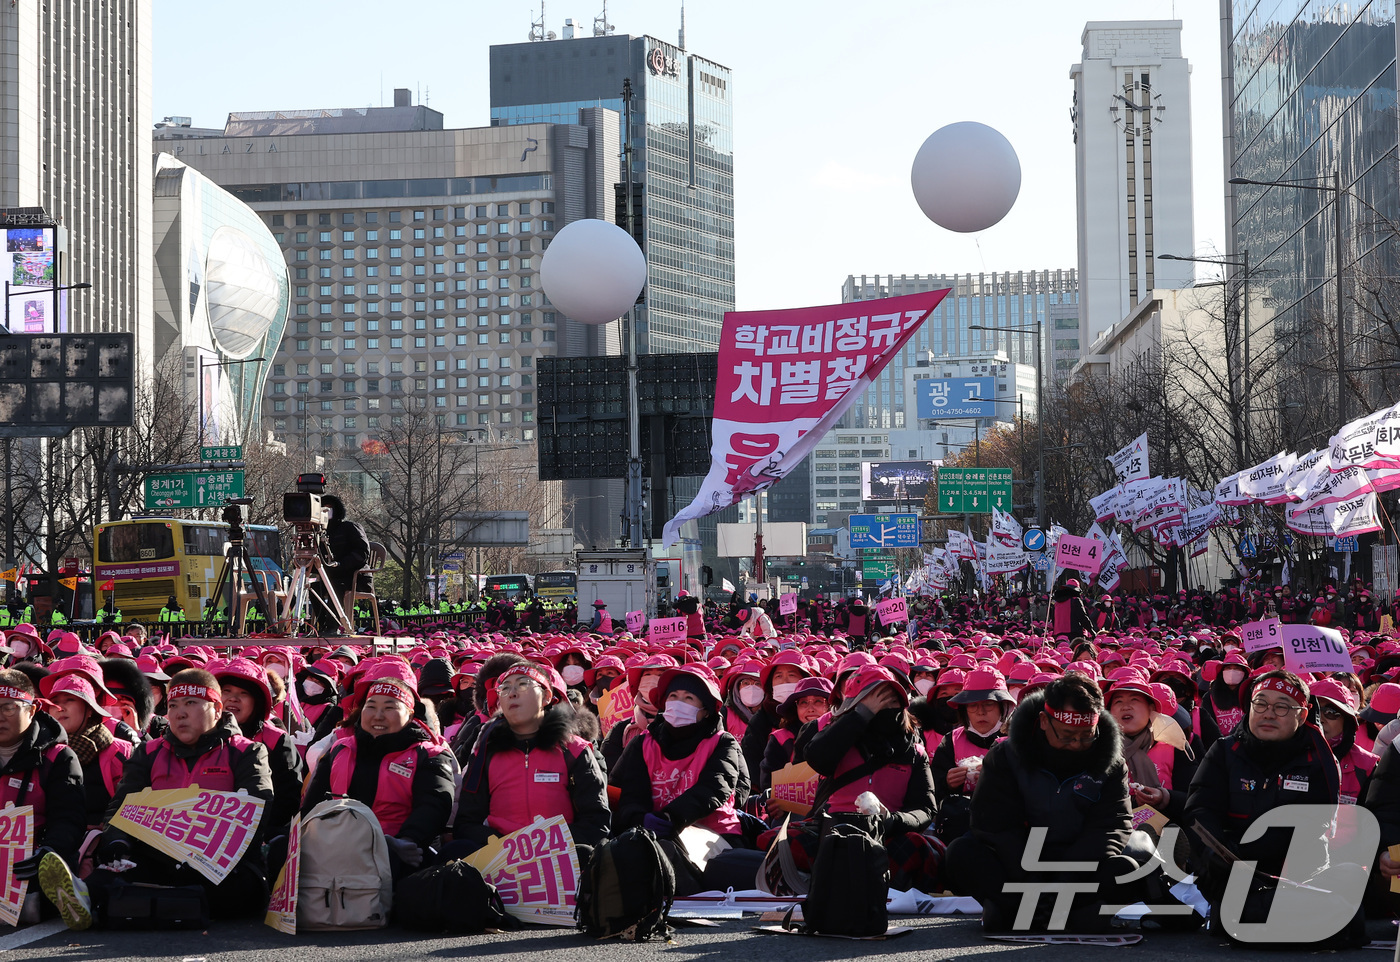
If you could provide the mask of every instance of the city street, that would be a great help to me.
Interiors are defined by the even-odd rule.
[[[400,930],[285,936],[256,923],[216,923],[207,933],[191,932],[150,933],[90,931],[76,934],[62,931],[15,949],[5,948],[24,933],[0,941],[3,958],[82,962],[100,959],[172,962],[265,962],[271,952],[279,962],[387,962],[413,959],[518,958],[526,954],[535,962],[575,962],[585,951],[606,962],[627,962],[664,955],[683,960],[763,958],[764,962],[813,962],[916,954],[920,960],[1010,958],[1010,953],[1033,953],[1035,962],[1081,962],[1087,952],[1093,958],[1118,952],[1140,955],[1151,952],[1154,962],[1191,962],[1225,955],[1238,960],[1278,958],[1278,950],[1246,951],[1228,948],[1221,940],[1202,934],[1146,933],[1143,942],[1122,948],[1072,945],[1016,945],[983,939],[977,921],[964,917],[892,917],[891,923],[912,928],[910,933],[880,943],[754,933],[758,918],[724,921],[712,928],[681,927],[673,944],[608,942],[597,946],[574,932],[535,928],[510,934],[436,938]],[[1376,962],[1386,958],[1377,951],[1358,950],[1348,954]],[[1394,937],[1382,924],[1369,928],[1373,937]]]

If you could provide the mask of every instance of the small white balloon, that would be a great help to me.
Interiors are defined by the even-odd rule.
[[[1001,221],[1014,205],[1021,183],[1021,168],[1014,148],[1002,134],[992,128],[977,122],[961,122],[944,126],[929,136],[918,151],[912,165],[911,185],[918,204],[928,218],[948,230],[966,233],[984,230]]]
[[[643,253],[631,235],[615,224],[597,219],[584,219],[570,223],[559,231],[544,254],[540,266],[540,282],[550,301],[569,318],[588,324],[604,324],[622,317],[635,302],[647,280],[647,267]]]

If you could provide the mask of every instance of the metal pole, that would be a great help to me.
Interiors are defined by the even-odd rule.
[[[1245,440],[1244,447],[1245,461],[1239,465],[1241,471],[1251,463],[1249,440],[1250,430],[1250,357],[1249,284],[1249,253],[1247,249],[1241,251],[1242,261],[1242,268],[1244,275],[1242,289],[1244,303],[1242,313],[1243,330],[1242,335],[1242,387],[1243,431]]]
[[[629,528],[628,537],[632,549],[644,547],[642,532],[642,466],[640,454],[640,422],[637,379],[636,304],[626,313],[628,364],[627,372],[629,449],[627,498]],[[630,79],[624,79],[622,95],[624,103],[624,135],[623,140],[624,182],[627,228],[628,235],[633,237],[634,221],[631,168],[631,111],[632,89]]]
[[[1037,507],[1037,524],[1043,530],[1045,526],[1045,491],[1044,468],[1044,390],[1042,371],[1042,353],[1043,321],[1037,318],[1036,343],[1037,409],[1038,430]]]
[[[5,570],[10,571],[15,568],[14,531],[12,480],[13,474],[11,460],[13,438],[5,437],[4,443],[5,499],[6,525],[6,551]],[[17,588],[17,575],[13,580],[6,582],[6,600],[12,599]]]
[[[1334,170],[1333,183],[1335,218],[1336,297],[1337,301],[1336,317],[1337,329],[1337,383],[1339,418],[1341,424],[1345,425],[1348,421],[1345,370],[1345,332],[1343,306],[1343,246],[1341,201],[1343,196],[1340,184],[1340,168]]]

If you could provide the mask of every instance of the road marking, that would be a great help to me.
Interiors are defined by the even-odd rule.
[[[0,951],[6,951],[16,949],[64,931],[65,925],[62,919],[54,919],[15,932],[0,938]]]

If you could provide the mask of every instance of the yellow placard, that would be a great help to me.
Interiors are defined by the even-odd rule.
[[[598,705],[600,725],[605,736],[616,723],[630,721],[633,712],[634,701],[630,690],[625,682],[605,692],[599,698]]]
[[[1388,853],[1392,861],[1400,865],[1400,844],[1396,844],[1388,847]],[[1395,893],[1400,892],[1400,876],[1391,877],[1390,884],[1390,892]]]
[[[71,578],[65,578],[59,579],[59,583],[70,590],[76,590],[78,582],[78,578],[75,577]]]
[[[17,580],[18,572],[18,568],[12,568],[4,571],[0,571],[0,580],[8,582],[14,582]]]
[[[263,813],[264,800],[242,793],[206,791],[193,784],[187,788],[156,791],[149,789],[126,797],[110,824],[177,861],[189,864],[216,884],[221,883],[242,857],[252,840]]]
[[[1146,825],[1152,829],[1159,837],[1169,821],[1168,817],[1151,806],[1145,804],[1132,809],[1132,826],[1135,830]]]
[[[485,846],[467,858],[466,862],[478,870],[485,881],[496,887],[508,914],[522,920],[538,924],[573,926],[579,868],[575,845],[565,819],[561,815],[548,819],[537,817],[533,823],[503,837],[491,837]]]
[[[1379,624],[1379,632],[1389,637],[1396,637],[1396,631],[1392,615],[1386,614],[1380,617]]]
[[[296,935],[300,845],[300,813],[292,819],[288,836],[287,859],[280,871],[270,898],[264,923],[285,934]]]
[[[776,807],[801,817],[809,814],[817,795],[820,777],[806,762],[794,764],[789,764],[772,775],[771,797]]]

